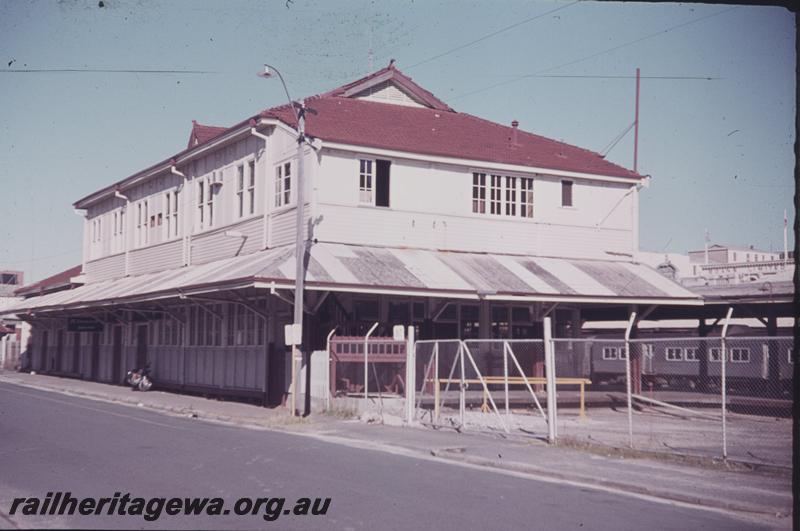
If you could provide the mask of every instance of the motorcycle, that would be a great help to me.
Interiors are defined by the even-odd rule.
[[[152,381],[150,377],[150,365],[148,364],[143,368],[129,370],[126,375],[125,382],[135,390],[144,391],[148,391],[152,386]]]

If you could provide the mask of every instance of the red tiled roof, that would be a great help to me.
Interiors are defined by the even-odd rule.
[[[638,179],[640,175],[605,160],[597,153],[520,130],[515,131],[512,127],[500,125],[468,114],[380,103],[355,99],[328,96],[307,100],[307,107],[316,110],[317,114],[306,113],[306,134],[328,141],[407,152],[527,166]],[[285,106],[265,111],[262,116],[273,117],[293,126],[295,122],[292,110]]]
[[[196,121],[192,119],[192,124],[193,124],[188,143],[187,148],[191,148],[204,143],[225,132],[229,128],[217,126],[212,126],[200,124]]]
[[[317,113],[306,113],[306,134],[328,141],[407,152],[543,168],[636,179],[642,178],[639,174],[607,161],[598,153],[463,113],[456,112],[391,65],[345,86],[306,100],[306,106]],[[355,94],[388,79],[397,83],[417,99],[430,106],[424,108],[389,104],[352,98]],[[293,112],[287,104],[261,112],[261,117],[278,119],[294,128],[296,122]]]
[[[66,287],[70,285],[70,279],[81,274],[82,270],[82,265],[78,265],[34,283],[27,285],[15,290],[14,294],[20,296],[31,295],[40,292],[50,291],[57,288]]]
[[[306,115],[306,132],[311,136],[330,141],[406,152],[516,165],[634,179],[642,179],[641,175],[605,160],[598,153],[463,113],[458,113],[391,65],[336,89],[306,99],[307,106],[318,113]],[[194,120],[188,148],[167,159],[73,203],[76,208],[85,208],[87,202],[111,193],[127,181],[168,163],[203,143],[253,122],[257,118],[275,118],[293,127],[296,123],[292,109],[287,104],[265,110],[228,128],[198,124]],[[394,83],[426,107],[422,108],[357,99],[353,97],[388,81]]]

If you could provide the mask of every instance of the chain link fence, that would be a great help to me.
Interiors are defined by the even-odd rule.
[[[544,346],[541,340],[443,340],[439,341],[420,341],[415,344],[416,374],[416,420],[438,427],[506,432],[519,431],[542,437],[547,435],[544,395],[541,390],[544,384]]]
[[[791,337],[710,337],[640,338],[627,341],[617,336],[573,339],[531,340],[474,340],[422,341],[415,343],[416,389],[415,418],[423,423],[469,430],[503,431],[543,438],[555,435],[561,440],[684,455],[724,458],[791,467],[792,381],[794,343]],[[553,430],[549,432],[546,351],[552,349],[554,387]]]

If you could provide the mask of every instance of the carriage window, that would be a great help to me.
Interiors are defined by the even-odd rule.
[[[742,363],[750,361],[750,353],[749,349],[745,348],[732,348],[731,351],[731,362],[738,362]]]
[[[682,349],[675,347],[666,347],[666,361],[679,361],[683,359],[682,353]]]
[[[619,352],[618,348],[614,347],[603,347],[602,352],[602,360],[615,360],[620,359]]]
[[[719,348],[711,348],[709,351],[709,360],[713,362],[721,362],[721,349]]]
[[[696,348],[687,348],[685,349],[684,350],[684,357],[685,361],[696,361],[698,360]]]

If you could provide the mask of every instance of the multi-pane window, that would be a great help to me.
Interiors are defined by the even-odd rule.
[[[206,205],[207,227],[214,227],[214,200],[216,193],[214,188],[214,184],[217,180],[217,176],[216,172],[212,172],[212,176],[210,180],[207,181]]]
[[[291,162],[286,162],[277,166],[276,165],[275,182],[275,198],[274,207],[280,207],[290,204],[291,196]]]
[[[212,304],[205,308],[197,306],[191,307],[189,311],[189,344],[192,346],[221,346],[222,330],[222,321],[218,316],[222,315],[222,304]]]
[[[750,361],[750,350],[747,348],[731,348],[731,362],[745,363]]]
[[[178,346],[182,345],[183,339],[183,324],[173,316],[166,315],[160,320],[155,322],[156,324],[150,329],[156,329],[158,337],[153,343],[165,346]]]
[[[227,305],[226,330],[226,344],[229,346],[246,346],[263,345],[265,341],[266,325],[266,320],[255,312],[248,308],[239,304],[230,303]],[[253,303],[258,307],[266,310],[266,299],[261,298]]]
[[[684,359],[687,361],[698,361],[697,353],[697,349],[692,347],[688,348],[684,348]]]
[[[359,180],[359,203],[374,204],[374,196],[373,183],[374,179],[373,166],[373,161],[361,159],[360,161]]]
[[[198,186],[198,225],[201,230],[204,226],[205,220],[205,183],[202,179],[197,182]]]
[[[472,187],[472,212],[482,214],[487,212],[494,215],[502,215],[514,217],[533,218],[533,178],[493,175],[489,175],[488,189],[489,193],[487,211],[487,181],[485,173],[474,172]]]
[[[623,359],[625,358],[620,356],[620,349],[617,347],[602,347],[602,360],[612,360]]]
[[[683,357],[682,349],[677,347],[666,347],[666,361],[682,361]]]
[[[486,173],[477,173],[476,171],[473,175],[472,202],[472,211],[475,213],[486,213]]]
[[[178,236],[179,232],[179,226],[178,222],[179,208],[178,209],[179,201],[179,191],[175,189],[172,193],[172,232],[172,236]]]
[[[505,191],[505,214],[508,216],[516,216],[516,177],[506,177],[505,182],[506,186]]]
[[[247,211],[250,215],[255,213],[255,161],[251,159],[248,163],[247,190]]]
[[[214,184],[218,179],[216,170],[211,176],[197,180],[198,188],[198,227],[200,230],[214,226],[214,205],[216,193],[214,188]]]
[[[709,360],[713,362],[721,362],[722,357],[721,354],[721,349],[717,347],[714,347],[709,349]]]
[[[245,186],[244,165],[237,165],[236,186],[236,194],[237,216],[240,218],[244,216],[245,210],[245,206],[244,202],[245,196]]]
[[[520,178],[520,217],[533,218],[533,178]]]
[[[148,200],[138,202],[137,207],[136,242],[138,246],[145,246],[148,242]]]
[[[164,210],[165,208],[164,217],[165,215],[164,224],[164,239],[168,239],[172,234],[171,230],[172,220],[171,211],[172,207],[171,196],[171,192],[166,192],[164,196]]]
[[[490,175],[490,213],[498,215],[502,214],[501,205],[501,195],[502,177],[498,175]]]

